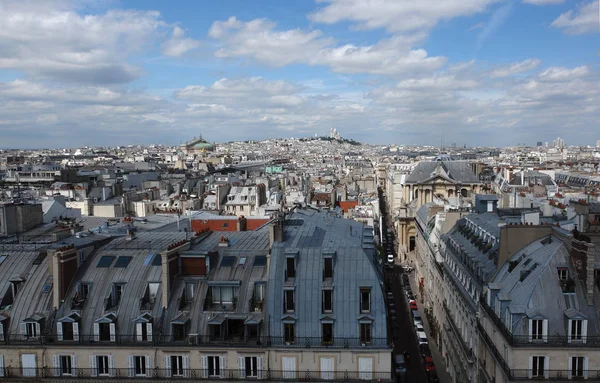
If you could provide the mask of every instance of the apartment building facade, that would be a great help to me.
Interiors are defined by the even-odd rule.
[[[205,232],[190,239],[183,233],[158,232],[130,233],[124,237],[88,244],[85,252],[70,243],[43,252],[39,249],[0,256],[0,285],[2,297],[0,308],[0,378],[43,380],[69,379],[94,380],[102,377],[144,381],[148,379],[267,379],[284,380],[316,379],[339,380],[358,379],[391,381],[391,349],[388,342],[380,274],[372,258],[375,254],[372,235],[366,235],[363,224],[312,211],[297,214],[255,231],[217,233]],[[319,281],[325,285],[315,293],[310,279],[300,278],[317,259],[323,262]],[[280,267],[290,264],[286,256],[296,248],[297,270],[293,285],[283,279]],[[349,303],[356,315],[347,322],[343,295],[351,285],[357,286],[356,295]],[[352,260],[346,260],[343,253],[323,249],[340,248],[347,242],[358,247]],[[360,264],[361,279],[354,281],[355,275],[346,273],[351,261]],[[315,303],[318,311],[299,310],[303,301]],[[275,290],[269,286],[277,280],[286,286]],[[297,328],[290,331],[289,323],[296,320]],[[290,286],[299,296],[289,296]]]

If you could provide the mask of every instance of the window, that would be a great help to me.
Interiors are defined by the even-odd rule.
[[[587,357],[570,357],[570,378],[587,378]]]
[[[91,289],[91,285],[87,283],[81,283],[80,285],[79,292],[81,296],[82,299],[86,299],[89,294]]]
[[[115,263],[114,268],[126,268],[129,264],[130,262],[133,257],[129,256],[120,256]]]
[[[185,286],[185,301],[188,303],[192,302],[192,301],[194,298],[195,297],[196,285],[195,283],[186,283]]]
[[[262,358],[258,357],[240,357],[240,369],[242,372],[242,377],[246,377],[259,378],[259,372],[262,368]]]
[[[266,266],[267,261],[267,257],[265,256],[256,256],[254,259],[253,267],[262,267]]]
[[[77,322],[57,322],[57,329],[59,340],[69,341],[78,340],[79,337],[78,332],[78,327],[79,327]]]
[[[212,304],[215,305],[231,304],[233,302],[233,298],[237,296],[238,288],[230,286],[210,286],[209,290],[210,298],[212,300]]]
[[[559,280],[564,281],[566,281],[568,278],[568,269],[564,268],[559,268],[557,269],[558,275]]]
[[[285,342],[289,344],[293,344],[295,341],[295,324],[291,323],[287,323],[285,324],[284,325],[284,338]]]
[[[60,375],[73,375],[73,363],[72,356],[68,355],[67,356],[63,355],[59,357],[59,361]]]
[[[169,356],[171,357],[167,357],[168,364],[171,367],[167,368],[169,374],[171,375],[169,376],[184,376],[184,366],[183,368],[184,357],[182,356]]]
[[[119,305],[121,299],[124,292],[125,283],[115,283],[113,286],[113,294],[114,292],[113,299],[113,307]]]
[[[97,267],[101,268],[105,268],[110,266],[112,263],[115,257],[113,256],[102,256],[98,262]]]
[[[295,291],[293,290],[284,290],[284,312],[294,312],[295,308],[295,304],[294,299]]]
[[[583,332],[583,320],[570,320],[570,340],[582,340]]]
[[[221,361],[221,357],[217,356],[208,356],[207,359],[207,368],[208,376],[211,377],[220,377],[221,375],[221,368],[222,370]]]
[[[332,294],[332,290],[328,289],[324,290],[323,289],[322,300],[323,298],[322,305],[322,311],[325,313],[331,313],[333,309]]]
[[[331,323],[322,323],[322,343],[325,344],[329,344],[333,343],[333,324]]]
[[[371,324],[369,323],[361,323],[360,326],[360,339],[362,344],[370,343],[371,341]]]
[[[546,357],[544,356],[535,356],[531,357],[531,377],[544,377],[545,375],[546,361]]]
[[[331,279],[333,278],[333,258],[331,257],[325,257],[324,260],[324,267],[323,274],[324,280]]]
[[[546,336],[547,328],[545,332],[544,330],[544,320],[540,319],[535,319],[537,320],[530,320],[530,327],[531,339],[529,340],[536,341],[541,341],[545,340]]]
[[[148,319],[151,321],[144,323],[136,323],[136,340],[145,342],[148,341],[152,341],[152,326],[151,317]]]
[[[295,268],[295,258],[293,257],[287,257],[286,260],[286,279],[291,278],[295,278],[296,271]]]
[[[35,322],[26,322],[23,324],[25,327],[25,331],[24,335],[28,338],[37,338],[40,333],[40,327],[39,323]]]
[[[134,375],[139,376],[146,376],[147,374],[147,357],[145,356],[135,356],[134,355],[133,360]]]
[[[223,256],[220,265],[222,267],[231,267],[235,264],[236,258],[235,256]]]
[[[96,363],[97,375],[100,376],[108,376],[110,371],[110,368],[109,364],[110,360],[109,356],[96,356]]]
[[[360,292],[360,309],[361,313],[369,313],[370,311],[370,295],[371,289],[366,287],[361,287]]]

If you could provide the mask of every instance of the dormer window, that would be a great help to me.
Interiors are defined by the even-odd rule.
[[[94,336],[94,340],[97,341],[116,342],[116,325],[117,319],[116,314],[111,312],[96,320],[93,326]]]
[[[558,275],[558,277],[560,281],[567,281],[568,279],[568,269],[566,268],[559,268],[557,269]]]
[[[152,336],[152,317],[149,313],[145,313],[134,319],[135,327],[135,331],[136,341],[141,342],[152,342],[153,337]]]
[[[7,318],[1,315],[0,316],[0,342],[5,341],[5,327],[7,320]],[[1,374],[0,376],[2,376]]]
[[[330,255],[328,255],[324,257],[323,276],[323,280],[328,280],[333,279],[333,275],[334,267],[333,257]]]
[[[548,319],[529,319],[529,342],[547,342],[548,334]]]
[[[185,291],[184,295],[185,300],[188,304],[192,302],[195,296],[196,289],[197,285],[196,283],[186,283],[185,286]]]
[[[58,320],[57,323],[57,335],[58,341],[79,341],[79,325],[80,317],[78,313],[71,313],[71,314]]]
[[[21,325],[20,329],[21,331],[21,335],[26,339],[31,339],[29,338],[35,339],[41,336],[41,331],[43,323],[45,318],[37,314],[36,314],[31,317],[25,319]]]
[[[296,272],[296,260],[294,256],[286,256],[286,269],[285,274],[286,280],[291,278],[295,278]]]
[[[568,324],[568,343],[575,342],[581,342],[585,343],[587,335],[587,320],[583,319],[569,319]]]

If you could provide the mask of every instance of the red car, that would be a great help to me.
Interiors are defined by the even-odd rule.
[[[426,372],[435,371],[435,368],[436,370],[432,357],[428,356],[425,356],[424,359],[424,365]]]
[[[417,304],[415,300],[410,300],[409,303],[410,309],[413,310],[417,310],[418,308]]]

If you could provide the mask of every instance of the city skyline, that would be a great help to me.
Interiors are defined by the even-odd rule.
[[[0,0],[0,94],[1,148],[71,147],[161,143],[176,144],[200,132],[210,142],[287,137],[326,136],[333,127],[344,137],[371,144],[439,145],[442,130],[446,146],[453,142],[470,146],[531,144],[563,138],[568,145],[591,145],[599,139],[596,132],[600,116],[598,80],[598,1],[525,0],[519,1],[421,1],[417,4],[379,0],[368,6],[364,0],[305,1],[286,5],[270,0],[251,5],[231,0],[219,2],[219,7],[184,1],[170,2],[168,8],[159,2],[121,1],[22,1],[18,3]]]

